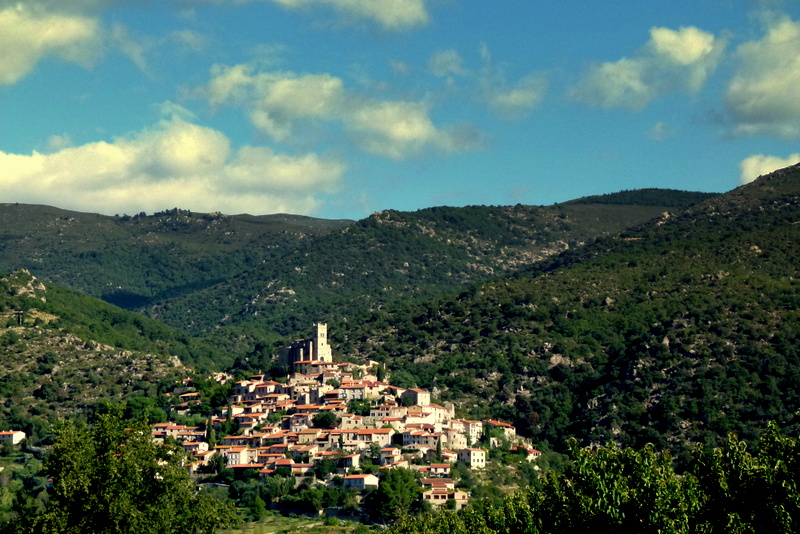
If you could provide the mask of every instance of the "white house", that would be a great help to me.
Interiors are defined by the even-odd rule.
[[[477,448],[466,448],[458,451],[458,460],[475,469],[481,469],[485,467],[486,463],[486,455],[485,450]]]
[[[370,474],[360,474],[358,475],[349,475],[344,477],[344,487],[348,489],[353,489],[361,491],[370,488],[377,488],[379,484],[379,480],[377,476]]]
[[[11,442],[12,445],[16,445],[22,441],[26,438],[25,432],[17,430],[11,430],[9,431],[4,431],[0,432],[0,443]]]

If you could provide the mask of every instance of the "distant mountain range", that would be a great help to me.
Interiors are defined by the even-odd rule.
[[[269,372],[275,347],[289,336],[304,336],[314,321],[328,322],[335,355],[386,361],[397,384],[430,388],[441,401],[454,401],[463,415],[478,418],[495,417],[515,423],[521,433],[558,447],[569,434],[587,443],[659,444],[684,455],[686,445],[734,431],[752,440],[770,418],[796,431],[800,387],[800,301],[796,260],[800,255],[800,167],[789,167],[722,195],[650,189],[591,197],[553,206],[434,208],[412,212],[384,211],[360,221],[331,221],[289,216],[257,217],[191,213],[177,209],[152,215],[108,217],[35,206],[0,204],[0,271],[26,268],[49,287],[55,282],[147,315],[161,323],[122,314],[129,335],[107,344],[119,350],[148,339],[153,353],[179,355],[186,364]],[[114,319],[99,327],[95,310],[64,328],[88,339],[115,331]],[[69,316],[69,304],[59,313]]]
[[[501,276],[598,237],[611,235],[650,219],[677,205],[689,205],[711,195],[667,190],[643,190],[639,196],[633,191],[613,195],[580,200],[580,204],[548,206],[433,208],[411,213],[392,211],[378,213],[361,221],[325,220],[289,215],[253,216],[245,215],[195,214],[178,208],[151,215],[112,217],[66,211],[44,206],[0,204],[0,271],[26,268],[43,281],[63,284],[130,310],[150,315],[174,327],[200,334],[230,324],[255,322],[258,329],[289,336],[318,320],[332,320],[396,302],[456,291],[468,284]]]

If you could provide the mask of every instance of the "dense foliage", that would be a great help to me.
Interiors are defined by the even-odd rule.
[[[185,210],[173,209],[148,216],[144,213],[112,217],[68,211],[50,207],[0,203],[0,271],[25,268],[44,281],[71,287],[129,309],[142,309],[155,300],[164,300],[195,291],[231,277],[261,263],[275,260],[309,237],[322,235],[347,225],[350,221],[323,220],[289,215],[251,216],[247,215],[197,214]]]
[[[196,213],[175,209],[151,215],[112,217],[72,212],[41,206],[0,204],[0,269],[26,268],[41,279],[71,287],[129,309],[145,313],[171,326],[196,333],[213,331],[214,342],[223,341],[226,349],[241,355],[257,343],[262,332],[292,335],[314,321],[360,313],[366,309],[457,290],[467,284],[505,273],[592,238],[616,232],[653,217],[667,208],[642,201],[626,205],[586,204],[578,206],[433,208],[413,213],[384,211],[354,224],[283,215],[255,217]],[[656,200],[676,206],[678,192],[671,192]]]
[[[783,436],[773,423],[765,432],[756,451],[750,452],[745,444],[732,435],[718,447],[700,446],[694,452],[687,472],[680,475],[674,471],[669,455],[650,446],[640,449],[605,446],[594,449],[579,449],[573,440],[570,445],[572,462],[563,473],[548,471],[540,479],[538,484],[508,495],[499,505],[471,506],[461,513],[445,511],[435,515],[407,516],[390,530],[394,534],[467,534],[494,533],[561,534],[590,532],[689,533],[725,533],[796,532],[800,522],[800,440]]]
[[[288,336],[302,330],[316,320],[331,321],[394,304],[402,304],[460,291],[465,285],[503,275],[599,236],[617,233],[632,225],[648,220],[664,211],[665,207],[639,206],[582,205],[541,207],[522,206],[498,207],[432,208],[411,213],[391,210],[377,213],[340,231],[305,241],[277,261],[263,263],[233,279],[151,308],[146,312],[174,326],[184,325],[193,333],[222,325],[237,330],[253,325]]]
[[[570,201],[564,204],[603,204],[626,205],[647,205],[671,207],[687,207],[718,195],[714,193],[704,193],[652,188],[634,190],[626,190],[616,193],[606,194],[580,198]]]
[[[45,285],[25,271],[20,270],[0,278],[0,423],[2,429],[16,428],[24,431],[36,441],[41,437],[48,421],[85,412],[100,401],[117,401],[132,396],[148,397],[154,400],[178,379],[185,378],[190,372],[178,358],[196,365],[213,362],[216,350],[146,317],[123,310],[98,299],[54,285]]]
[[[382,310],[347,324],[347,339],[340,339],[340,352],[361,354],[387,363],[396,376],[409,377],[420,387],[432,388],[440,399],[457,401],[463,414],[476,418],[491,416],[514,422],[522,434],[557,446],[565,436],[576,436],[582,444],[616,442],[629,447],[649,443],[669,448],[685,462],[688,444],[713,440],[733,430],[752,444],[767,419],[796,430],[800,398],[800,274],[796,260],[800,255],[800,169],[792,168],[708,201],[682,213],[557,256],[520,275],[475,286],[454,299],[442,298],[411,306]]]
[[[57,429],[54,443],[44,466],[44,473],[52,479],[52,487],[38,496],[41,505],[37,508],[20,509],[11,522],[4,525],[4,532],[15,533],[79,534],[87,533],[176,534],[213,533],[217,527],[238,523],[234,508],[219,500],[198,494],[181,461],[184,452],[179,445],[158,445],[153,442],[149,424],[127,421],[114,414],[104,414],[90,427],[68,422]]]

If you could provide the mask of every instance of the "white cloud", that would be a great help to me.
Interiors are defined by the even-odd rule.
[[[0,152],[0,165],[5,179],[0,183],[0,196],[20,202],[42,203],[89,212],[115,213],[151,211],[177,206],[199,211],[247,212],[261,214],[278,212],[313,213],[319,206],[318,193],[335,192],[346,167],[338,160],[313,154],[294,156],[277,154],[268,148],[246,146],[234,151],[227,137],[217,130],[190,123],[175,116],[132,136],[61,149],[51,154],[18,155]]]
[[[100,38],[99,22],[96,18],[77,15],[46,13],[28,8],[20,3],[15,6],[0,10],[0,85],[14,84],[29,73],[39,61],[48,56],[54,56],[66,61],[87,65],[94,59]]]
[[[647,46],[652,47],[655,56],[664,57],[674,64],[689,66],[701,63],[714,52],[715,44],[715,39],[713,35],[693,27],[684,27],[677,31],[666,28],[652,28],[650,41]]]
[[[484,65],[478,77],[482,99],[492,111],[501,117],[512,120],[524,117],[526,113],[538,106],[544,97],[548,86],[548,81],[545,73],[532,73],[513,84],[508,84],[504,66],[492,66],[492,55],[486,43],[480,43],[479,52]]]
[[[649,133],[650,140],[659,141],[663,141],[668,139],[674,137],[675,133],[675,128],[671,126],[664,122],[658,122],[654,124]]]
[[[433,124],[428,107],[425,103],[401,101],[383,101],[363,97],[346,89],[341,79],[328,74],[312,75],[300,75],[290,72],[274,72],[254,73],[250,65],[218,66],[212,67],[210,83],[198,91],[213,105],[232,104],[243,108],[254,126],[274,141],[285,142],[302,136],[297,125],[301,123],[340,125],[361,150],[374,154],[399,160],[431,150],[449,152],[474,148],[477,137],[466,129],[442,129]]]
[[[800,161],[800,153],[795,153],[786,158],[782,158],[774,156],[767,156],[762,154],[751,156],[740,162],[740,183],[745,184],[753,181],[760,176],[767,174],[776,170],[796,164]]]
[[[427,24],[430,19],[425,4],[425,0],[269,0],[273,2],[292,9],[305,8],[317,5],[329,6],[344,15],[361,19],[373,20],[384,28],[393,31],[404,30]]]
[[[487,90],[485,96],[486,101],[491,109],[501,116],[510,119],[520,118],[527,112],[538,106],[544,97],[548,84],[546,77],[542,74],[538,73],[529,75],[510,87],[494,87]]]
[[[14,84],[32,71],[36,64],[45,58],[52,57],[89,67],[109,49],[116,50],[127,56],[142,72],[149,72],[146,55],[156,47],[172,43],[183,51],[199,51],[204,45],[204,36],[189,30],[178,31],[161,38],[133,35],[126,26],[119,24],[103,27],[97,13],[107,3],[102,0],[77,0],[66,2],[32,0],[26,3],[18,2],[9,6],[0,1],[0,85]]]
[[[655,95],[655,89],[645,81],[645,71],[646,65],[640,61],[623,58],[617,62],[600,64],[593,66],[588,74],[579,85],[572,89],[571,96],[577,100],[601,108],[625,107],[631,109],[639,109],[645,106]]]
[[[156,44],[153,39],[132,35],[126,27],[120,24],[114,24],[106,33],[108,40],[113,47],[121,52],[125,55],[143,72],[147,73],[149,70],[145,54],[151,50]]]
[[[170,101],[165,101],[155,106],[155,107],[163,117],[178,117],[188,122],[196,119],[195,113],[181,105]]]
[[[253,124],[276,141],[284,141],[291,135],[291,122],[301,119],[331,119],[341,113],[345,97],[342,80],[326,74],[298,76],[284,73],[258,74],[252,81],[256,100],[250,114]]]
[[[71,147],[73,144],[72,140],[68,134],[61,135],[55,134],[48,139],[47,147],[49,151],[56,151],[61,150],[65,148]]]
[[[800,137],[800,23],[784,18],[770,24],[762,40],[742,44],[737,50],[739,68],[727,87],[726,100],[729,109],[737,124],[735,134],[746,135],[768,134],[788,138]]]
[[[399,160],[413,154],[422,152],[427,148],[433,148],[448,152],[455,151],[461,148],[458,137],[452,133],[437,129],[430,119],[427,108],[424,104],[407,102],[376,102],[358,107],[347,119],[346,128],[355,138],[361,147],[367,152]]]
[[[449,49],[439,51],[433,54],[430,59],[428,65],[430,70],[435,76],[442,77],[453,75],[463,75],[467,72],[463,67],[460,55],[455,50]]]
[[[247,96],[248,88],[253,85],[252,69],[248,65],[242,64],[230,67],[222,65],[214,65],[211,69],[211,79],[208,85],[202,91],[204,95],[213,106],[218,106],[232,101],[241,101]]]
[[[591,67],[586,75],[570,92],[570,96],[576,100],[599,108],[626,108],[632,110],[641,109],[656,97],[669,92],[683,92],[694,93],[701,89],[710,74],[717,66],[725,45],[725,41],[694,27],[683,27],[676,31],[666,28],[651,28],[650,39],[633,58],[623,58],[615,62],[600,63]]]
[[[175,30],[170,35],[171,39],[178,44],[182,51],[195,53],[205,50],[208,44],[208,38],[204,34],[191,30]]]

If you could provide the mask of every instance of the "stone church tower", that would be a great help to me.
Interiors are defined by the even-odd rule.
[[[312,347],[312,360],[324,362],[332,362],[332,352],[327,337],[327,324],[317,323],[314,325],[315,329],[315,334]]]
[[[329,363],[333,362],[332,351],[328,341],[328,335],[327,324],[319,323],[314,323],[314,338],[308,339],[298,340],[280,351],[280,363],[292,367],[299,362],[325,362]]]

